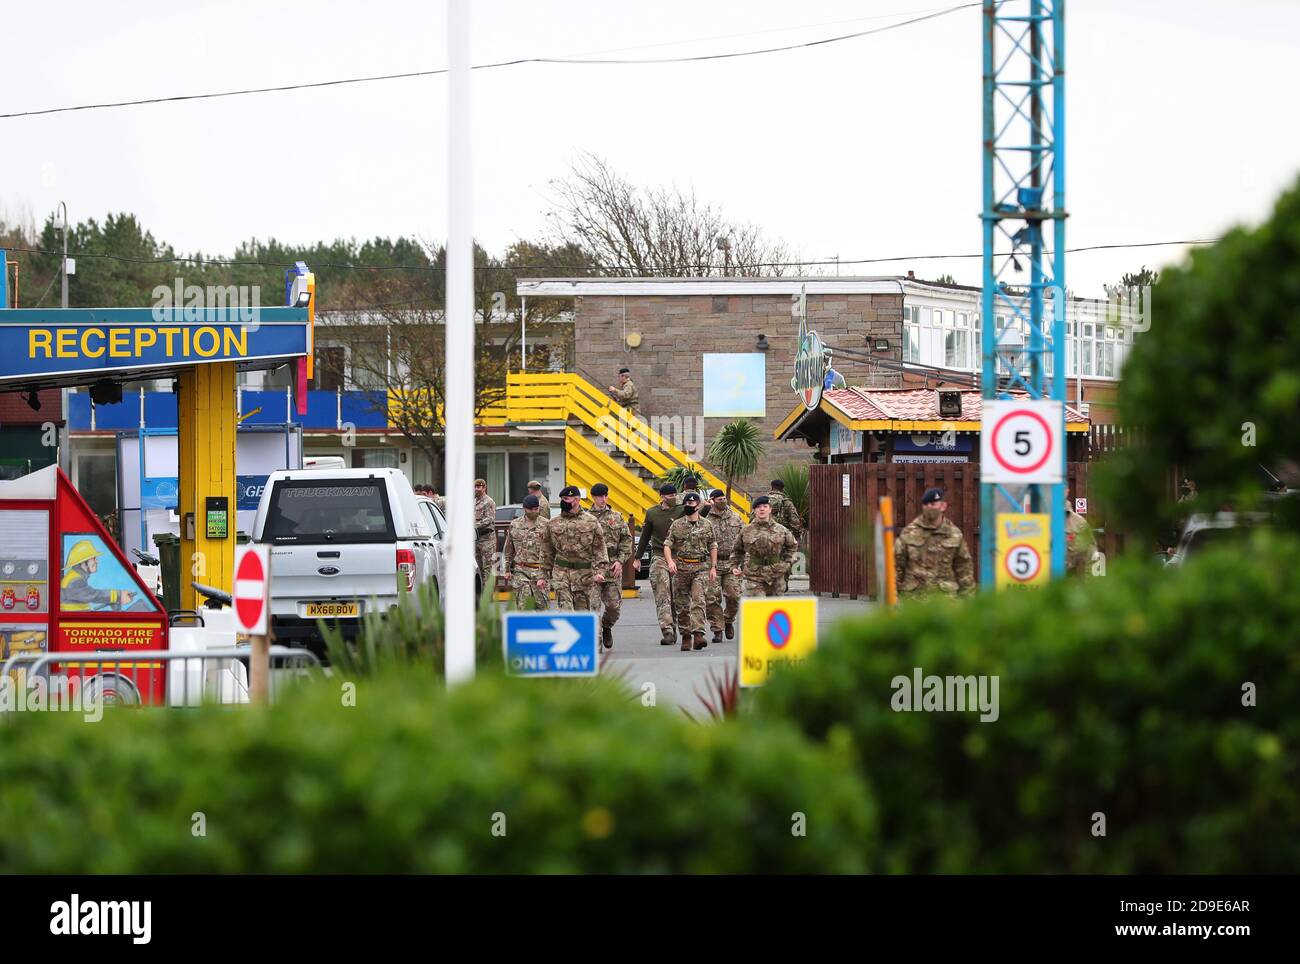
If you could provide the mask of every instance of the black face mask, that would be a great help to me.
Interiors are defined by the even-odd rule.
[[[699,506],[694,504],[689,504],[684,507],[686,515],[693,516],[697,514],[699,510]]]
[[[579,507],[579,503],[576,501],[565,501],[562,503],[563,507],[563,511],[567,514],[572,514],[578,511]]]

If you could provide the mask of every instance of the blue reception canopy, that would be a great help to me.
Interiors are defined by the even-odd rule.
[[[0,309],[0,387],[40,388],[91,383],[104,379],[123,381],[162,376],[198,364],[235,361],[242,370],[273,368],[306,354],[308,341],[308,309],[283,307],[253,308],[233,306],[216,308]]]

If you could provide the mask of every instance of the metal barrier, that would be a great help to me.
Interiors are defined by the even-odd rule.
[[[197,651],[124,651],[29,653],[13,653],[0,671],[0,686],[8,690],[0,708],[11,711],[29,708],[32,689],[43,680],[42,702],[48,705],[33,708],[68,709],[68,703],[97,705],[190,707],[205,704],[240,704],[249,702],[248,660],[252,654],[247,646]],[[313,673],[323,672],[319,659],[309,650],[271,646],[268,700],[274,701],[282,687]]]

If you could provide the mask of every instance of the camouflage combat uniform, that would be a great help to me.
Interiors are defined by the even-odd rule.
[[[703,632],[705,624],[705,599],[710,563],[710,552],[719,546],[713,525],[709,520],[701,519],[693,522],[683,516],[672,523],[665,545],[671,550],[676,569],[673,594],[679,630],[683,635],[695,632]]]
[[[610,393],[612,399],[627,410],[633,416],[638,415],[637,408],[639,400],[639,392],[630,376],[627,381],[621,388],[617,388]]]
[[[596,571],[608,569],[609,559],[601,525],[588,511],[582,510],[574,514],[563,513],[548,521],[545,539],[552,556],[550,583],[555,592],[557,609],[568,610],[598,611],[600,602],[599,587],[595,581]]]
[[[745,592],[752,596],[781,596],[785,594],[786,578],[798,551],[797,541],[787,528],[769,518],[766,522],[756,520],[743,527],[733,555],[733,567],[741,569],[745,584]]]
[[[714,525],[718,546],[718,564],[719,580],[706,583],[707,619],[715,634],[721,632],[724,624],[733,624],[738,612],[742,589],[741,579],[732,573],[732,560],[745,524],[741,516],[728,505],[722,512],[712,511],[708,520]],[[725,598],[725,612],[723,603]]]
[[[536,610],[548,609],[548,590],[537,586],[537,581],[547,579],[552,566],[549,544],[546,539],[548,521],[541,516],[531,522],[526,515],[512,520],[504,545],[505,569],[510,575],[510,583],[515,609],[525,609],[525,600],[531,597],[534,601]]]
[[[628,524],[620,514],[607,505],[604,509],[592,508],[589,513],[600,523],[611,562],[625,563],[632,557],[632,537]],[[605,583],[597,588],[597,593],[603,604],[602,627],[612,628],[621,616],[622,590],[622,565],[617,573],[612,574],[607,568]]]
[[[960,528],[944,517],[935,525],[927,525],[919,515],[903,529],[895,544],[895,563],[898,594],[918,595],[929,592],[939,592],[950,596],[973,593],[975,588],[972,559]]]
[[[649,577],[655,604],[657,618],[662,634],[666,637],[675,633],[672,582],[661,548],[673,521],[682,516],[684,507],[676,505],[666,508],[660,504],[647,509],[638,546],[634,557],[639,559],[648,546],[650,553],[650,568]]]
[[[435,495],[430,497],[445,518],[446,513],[446,506],[445,497]]]
[[[551,505],[546,497],[540,491],[536,493],[529,492],[530,495],[534,494],[538,500],[540,513],[542,519],[547,520],[551,519],[551,513],[550,509]]]
[[[1095,541],[1093,534],[1086,520],[1067,506],[1065,528],[1067,544],[1066,551],[1066,575],[1085,577],[1091,575],[1091,564]]]
[[[496,549],[497,536],[495,527],[496,505],[492,497],[485,495],[476,498],[474,504],[474,521],[476,541],[475,553],[483,583],[488,584],[495,579],[497,554]]]
[[[803,525],[798,512],[793,503],[784,493],[774,489],[767,494],[772,507],[771,516],[772,521],[784,525],[798,541],[803,531]]]

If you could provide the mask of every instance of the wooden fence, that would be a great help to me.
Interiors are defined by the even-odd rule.
[[[861,463],[810,466],[808,544],[810,592],[852,596],[876,596],[874,525],[880,498],[887,495],[894,500],[895,524],[899,529],[920,514],[920,498],[927,488],[942,487],[948,504],[947,516],[963,531],[975,562],[977,580],[979,569],[980,506],[979,463],[952,464],[948,463],[906,464]],[[1072,499],[1088,498],[1089,462],[1067,462],[1068,490]],[[1091,510],[1086,517],[1098,534],[1099,548],[1109,556],[1123,549],[1124,536],[1105,530],[1104,521]]]

